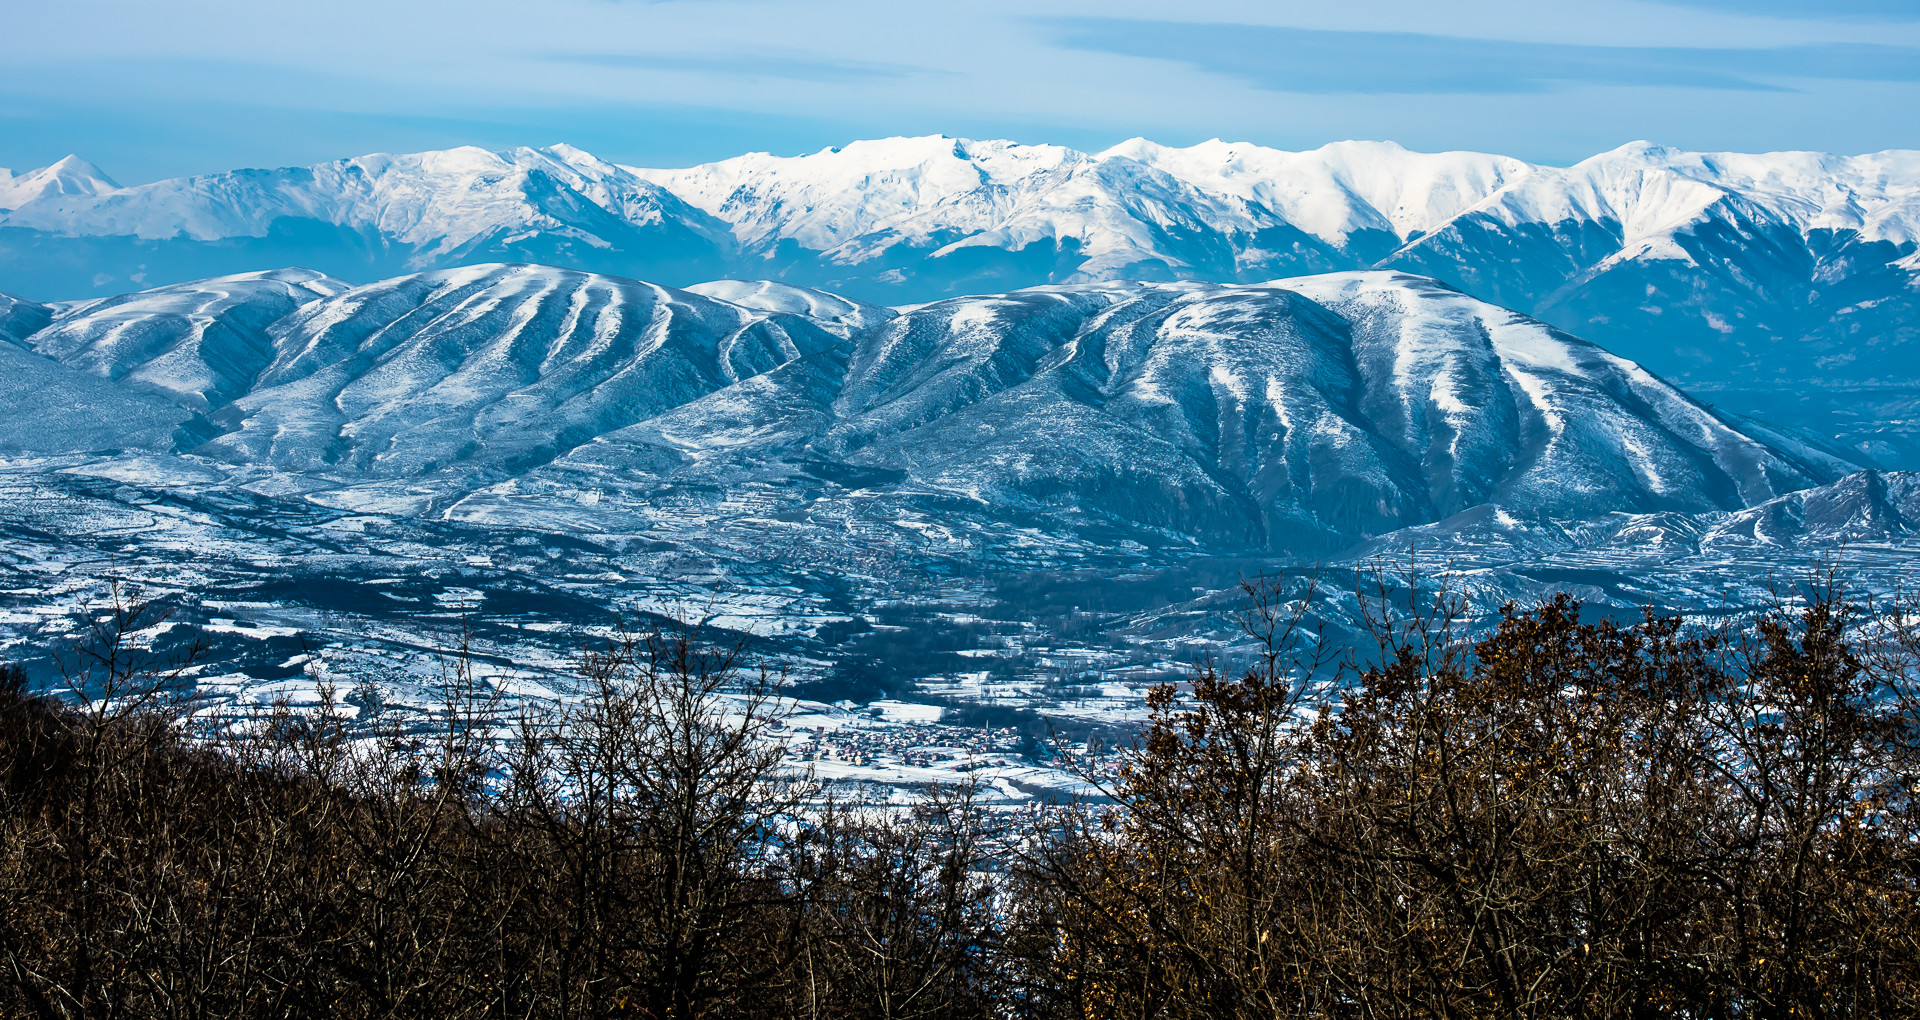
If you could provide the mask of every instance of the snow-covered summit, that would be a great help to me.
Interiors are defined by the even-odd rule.
[[[1646,257],[1692,259],[1674,236],[1730,224],[1751,229],[1782,228],[1804,236],[1815,231],[1852,231],[1862,240],[1907,245],[1920,238],[1920,151],[1895,150],[1852,157],[1808,152],[1753,154],[1689,152],[1638,140],[1564,168],[1540,167],[1514,178],[1453,215],[1464,220],[1490,220],[1510,229],[1571,223],[1610,223],[1619,234],[1618,258]]]
[[[1643,162],[1713,186],[1763,207],[1800,230],[1856,231],[1863,240],[1908,244],[1920,238],[1920,150],[1892,150],[1853,156],[1805,151],[1787,151],[1758,154],[1689,152],[1639,141],[1588,161],[1613,158]]]
[[[1111,160],[1058,146],[961,139],[941,135],[859,142],[793,158],[754,154],[680,170],[629,169],[729,224],[746,254],[778,262],[791,247],[817,253],[820,262],[837,267],[884,266],[908,257],[965,266],[1006,253],[1042,252],[1041,262],[1060,264],[1048,274],[1055,279],[1124,279],[1139,273],[1202,277],[1234,272],[1230,246],[1214,240],[1222,224],[1245,218],[1225,203],[1164,173],[1127,160]]]
[[[72,186],[57,194],[28,179],[15,179],[11,191],[24,195],[29,184],[45,192],[0,214],[10,240],[0,241],[0,289],[62,298],[120,290],[149,281],[165,283],[287,264],[309,265],[335,275],[365,280],[416,269],[491,261],[532,261],[667,277],[681,283],[724,274],[733,242],[726,227],[663,189],[572,146],[492,151],[474,147],[406,154],[373,154],[305,167],[241,170],[122,188]]]
[[[658,188],[571,146],[493,152],[472,146],[404,155],[374,154],[303,168],[236,171],[125,188],[80,186],[17,205],[4,219],[5,225],[67,234],[130,235],[145,239],[187,238],[201,241],[265,235],[277,219],[306,219],[370,232],[435,253],[452,252],[489,233],[505,230],[547,231],[594,242],[589,221],[597,214],[629,227],[653,225],[682,213],[684,205]]]
[[[766,280],[890,306],[1039,285],[1135,281],[1242,282],[1368,268],[1411,270],[1605,343],[1667,375],[1696,383],[1767,387],[1782,379],[1920,383],[1920,185],[1920,152],[1700,154],[1637,141],[1564,168],[1476,152],[1415,153],[1388,142],[1345,141],[1298,153],[1218,139],[1178,148],[1133,138],[1101,152],[941,135],[859,141],[793,157],[756,153],[678,170],[621,166],[573,146],[370,155],[302,168],[239,171],[121,188],[75,160],[0,183],[17,206],[0,210],[0,288],[45,301],[296,263],[354,281],[488,262],[532,262],[683,286],[720,278]]]
[[[679,170],[624,168],[636,176],[657,183],[732,226],[741,243],[751,246],[787,238],[816,251],[831,251],[856,238],[882,231],[919,237],[955,227],[974,227],[1003,216],[1013,202],[1005,192],[1030,186],[1035,179],[1094,161],[1086,154],[1055,145],[1027,146],[1005,141],[978,142],[938,135],[861,141],[791,158],[755,153]]]
[[[1125,278],[1147,263],[1191,279],[1254,271],[1264,230],[1285,226],[1343,252],[1358,233],[1379,232],[1402,244],[1440,231],[1459,218],[1492,218],[1507,226],[1585,221],[1618,223],[1625,253],[1660,245],[1661,237],[1714,222],[1716,205],[1733,204],[1748,218],[1806,231],[1855,231],[1861,239],[1907,245],[1920,236],[1920,151],[1891,151],[1855,156],[1805,152],[1699,154],[1636,141],[1562,169],[1476,152],[1416,153],[1390,142],[1345,141],[1298,153],[1217,139],[1177,149],[1136,137],[1094,155],[1059,146],[934,136],[859,141],[796,157],[756,153],[678,170],[619,166],[569,144],[493,152],[473,147],[408,154],[375,154],[302,168],[238,171],[123,188],[77,156],[17,177],[0,170],[0,225],[58,235],[206,241],[265,237],[283,222],[316,222],[409,247],[410,266],[459,256],[487,238],[541,236],[604,251],[620,244],[622,232],[673,227],[720,250],[735,245],[764,259],[783,245],[841,267],[893,262],[903,245],[935,260],[952,254],[954,245],[1018,250],[1040,239],[1066,241],[1089,258],[1055,279]],[[1177,250],[1197,244],[1241,248],[1218,258]]]
[[[94,196],[120,189],[118,185],[93,163],[71,154],[52,165],[17,175],[0,167],[0,213],[31,203],[78,196]]]
[[[1342,248],[1350,236],[1362,230],[1386,230],[1401,240],[1430,231],[1506,184],[1536,170],[1534,166],[1514,158],[1473,152],[1414,153],[1392,142],[1344,141],[1299,153],[1244,143],[1230,143],[1216,139],[1183,148],[1167,147],[1136,137],[1102,152],[1100,158],[1124,158],[1160,169],[1204,191],[1263,205],[1288,223]]]

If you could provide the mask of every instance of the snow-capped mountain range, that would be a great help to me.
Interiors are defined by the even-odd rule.
[[[1429,278],[1391,270],[1341,271],[1257,282],[1113,281],[1049,285],[889,307],[779,282],[720,280],[680,288],[569,268],[498,262],[415,272],[359,285],[306,268],[257,271],[53,304],[0,297],[0,658],[28,657],[71,640],[71,614],[111,576],[165,594],[180,640],[205,642],[198,693],[213,699],[311,698],[341,676],[380,686],[382,703],[423,712],[440,703],[434,633],[464,635],[509,699],[564,695],[575,653],[617,612],[697,610],[715,626],[747,633],[807,700],[918,699],[970,726],[1137,719],[1145,684],[1179,675],[1196,657],[1241,655],[1227,624],[1243,577],[1312,571],[1327,578],[1328,641],[1356,640],[1356,596],[1377,560],[1447,569],[1479,612],[1570,588],[1598,613],[1634,618],[1642,605],[1710,615],[1753,604],[1824,552],[1869,593],[1905,585],[1920,544],[1920,474],[1867,471],[1846,451],[1711,407],[1617,353]]]
[[[1135,138],[1102,152],[938,136],[863,141],[795,157],[753,154],[680,170],[619,166],[570,146],[366,156],[303,168],[243,170],[123,188],[77,157],[19,176],[0,170],[0,289],[49,301],[297,264],[359,284],[407,272],[493,261],[527,261],[680,285],[724,277],[777,280],[885,305],[1051,284],[1135,281],[1245,283],[1306,274],[1380,267],[1423,274],[1598,342],[1688,386],[1762,394],[1726,398],[1745,411],[1768,412],[1774,393],[1872,388],[1873,401],[1920,382],[1920,151],[1860,155],[1692,153],[1636,142],[1563,168],[1474,152],[1413,153],[1391,143],[1341,142],[1303,153],[1215,141],[1177,149]],[[1864,397],[1833,397],[1797,420],[1889,461],[1920,458],[1920,437],[1886,435],[1842,421]]]
[[[387,155],[123,187],[77,157],[0,181],[0,656],[65,641],[58,604],[83,597],[104,570],[169,592],[217,653],[202,686],[275,698],[338,667],[436,703],[421,621],[475,629],[486,654],[559,684],[578,639],[614,610],[699,604],[722,626],[762,634],[812,698],[930,697],[982,725],[1011,710],[1124,719],[1144,682],[1232,646],[1223,623],[1240,577],[1323,567],[1348,586],[1376,556],[1438,555],[1481,608],[1570,588],[1604,612],[1747,607],[1823,552],[1870,593],[1907,585],[1920,540],[1920,474],[1862,469],[1920,459],[1920,153],[1705,155],[1635,143],[1562,169],[1479,153],[1416,154],[1386,143],[1342,143],[1299,154],[1222,141],[1175,149],[1136,139],[1100,153],[940,137],[860,142],[799,157],[754,155],[671,171],[619,166],[570,147]]]
[[[1336,273],[1253,284],[1119,282],[1059,285],[889,309],[780,284],[725,281],[682,290],[563,268],[491,264],[407,275],[358,287],[303,269],[244,274],[55,307],[13,301],[16,358],[38,359],[42,398],[22,397],[20,422],[59,420],[83,386],[114,382],[129,422],[148,422],[155,397],[179,409],[160,449],[246,470],[266,470],[419,512],[454,514],[517,504],[533,520],[554,491],[620,493],[645,505],[664,492],[772,487],[798,507],[824,497],[948,503],[960,517],[1032,517],[1058,533],[1098,525],[1231,550],[1324,550],[1492,503],[1521,514],[1581,518],[1611,511],[1730,511],[1833,479],[1857,467],[1843,456],[1711,411],[1634,363],[1525,317],[1419,277],[1386,271]]]

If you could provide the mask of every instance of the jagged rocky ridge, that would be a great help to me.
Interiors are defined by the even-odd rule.
[[[134,445],[337,490],[334,498],[440,515],[509,513],[524,522],[587,491],[638,504],[705,491],[716,506],[744,488],[773,493],[789,513],[824,501],[913,505],[953,519],[1031,520],[1056,533],[1118,528],[1128,539],[1269,552],[1318,553],[1490,504],[1533,518],[1584,519],[1608,513],[1735,511],[1838,478],[1858,465],[1819,447],[1718,415],[1633,363],[1550,327],[1423,278],[1388,272],[1340,273],[1254,284],[1118,283],[1051,286],[893,310],[776,284],[715,283],[682,290],[568,269],[509,264],[417,273],[355,288],[307,270],[244,274],[44,310],[18,302],[9,321],[48,322],[16,339],[13,360],[33,359],[54,420],[84,387],[113,382],[114,416],[145,424],[117,440],[13,437],[20,450]]]

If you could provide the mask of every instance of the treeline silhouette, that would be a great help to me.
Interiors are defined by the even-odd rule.
[[[1200,665],[1185,688],[1153,691],[1148,724],[1114,775],[1093,756],[1066,757],[1108,796],[1035,814],[985,811],[968,784],[933,790],[914,808],[834,805],[780,754],[778,684],[729,646],[672,620],[582,656],[583,697],[551,711],[502,705],[462,653],[449,656],[444,703],[425,728],[365,698],[355,719],[325,690],[320,705],[218,717],[178,698],[189,671],[155,659],[140,640],[165,613],[117,591],[67,658],[64,694],[34,693],[19,669],[0,670],[0,1005],[10,1017],[881,1017],[1803,1018],[1920,1016],[1920,754],[1915,725],[1920,615],[1851,603],[1829,578],[1740,626],[1709,632],[1649,614],[1640,625],[1584,624],[1571,597],[1506,610],[1472,641],[1459,598],[1363,598],[1374,648],[1343,658],[1315,631],[1316,591],[1249,583],[1239,623],[1261,653],[1241,672]]]

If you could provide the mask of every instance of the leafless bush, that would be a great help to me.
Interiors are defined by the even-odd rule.
[[[1829,575],[1743,626],[1708,634],[1651,614],[1636,625],[1584,624],[1572,598],[1503,610],[1490,630],[1469,634],[1460,600],[1380,580],[1368,597],[1376,646],[1363,658],[1336,658],[1317,632],[1315,586],[1250,583],[1240,625],[1259,654],[1237,675],[1208,664],[1151,696],[1149,724],[1106,791],[1106,806],[1062,806],[1018,827],[982,809],[973,782],[929,791],[917,807],[808,805],[815,789],[782,761],[778,680],[687,620],[629,632],[581,657],[579,697],[555,709],[504,708],[463,640],[445,654],[444,698],[424,728],[373,712],[358,721],[324,684],[317,704],[182,722],[184,670],[146,642],[164,612],[130,598],[98,611],[62,698],[31,693],[16,671],[0,671],[0,1012],[39,1017],[1453,1017],[1880,1017],[1920,1012],[1920,740],[1920,601],[1854,608]]]

